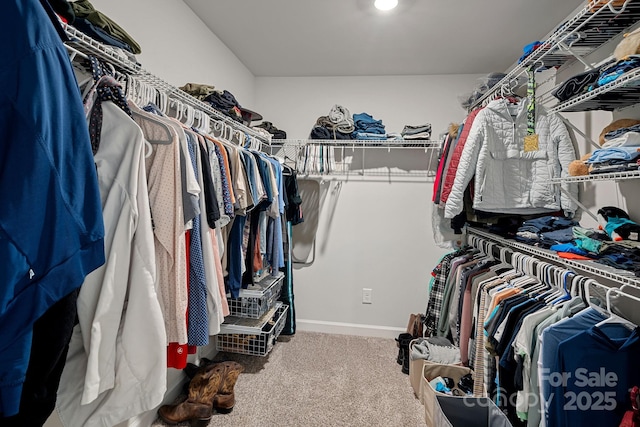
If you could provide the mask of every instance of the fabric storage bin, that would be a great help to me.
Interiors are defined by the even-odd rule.
[[[410,383],[412,387],[417,398],[423,403],[422,388],[422,381],[421,381],[424,363],[430,363],[424,359],[416,359],[414,360],[410,360],[409,369],[409,377]],[[412,340],[409,346],[409,353],[411,353],[413,347],[417,340]]]
[[[428,426],[435,426],[436,414],[439,410],[437,406],[437,395],[448,396],[435,391],[428,382],[439,376],[442,377],[450,377],[457,384],[462,377],[472,372],[470,368],[459,366],[430,363],[428,362],[423,364],[420,376],[420,391],[425,409],[425,420]],[[454,399],[462,399],[459,397],[451,397]]]
[[[426,362],[424,366],[421,380],[422,386],[421,392],[425,411],[425,421],[429,427],[511,427],[509,420],[490,399],[482,397],[464,396],[466,397],[451,396],[437,392],[432,388],[429,382],[436,377],[450,377],[457,384],[462,377],[473,372],[469,368],[460,366],[450,365],[433,364]]]
[[[434,419],[434,424],[427,424],[432,427],[512,427],[512,425],[504,413],[489,398],[461,397],[455,397],[438,394],[436,400],[437,404],[433,406],[437,409]]]
[[[443,366],[440,364],[438,364],[425,359],[416,359],[410,360],[409,369],[409,377],[410,383],[412,387],[417,398],[423,403],[423,395],[422,391],[423,383],[422,379],[423,371],[423,367],[427,364],[434,365],[432,364],[437,364],[439,366]],[[409,355],[413,352],[414,345],[420,341],[420,337],[416,339],[411,341],[409,348]],[[463,366],[461,365],[443,365],[446,366]]]

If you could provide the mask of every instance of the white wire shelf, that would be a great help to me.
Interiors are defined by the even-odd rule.
[[[549,113],[568,112],[576,112],[596,110],[602,110],[611,111],[622,108],[627,107],[640,102],[640,68],[637,68],[622,75],[614,81],[602,86],[582,95],[572,98],[549,109]]]
[[[278,301],[275,305],[266,312],[259,319],[230,315],[226,317],[224,323],[221,324],[220,334],[260,334],[262,330],[272,319],[276,313],[284,307],[289,307]]]
[[[317,145],[352,148],[356,149],[367,148],[402,149],[412,148],[410,149],[440,149],[442,145],[441,141],[429,140],[327,140],[305,139],[273,139],[270,143],[274,146],[296,146]]]
[[[364,172],[357,170],[356,171],[344,172],[339,171],[327,173],[297,173],[298,179],[336,180],[337,181],[355,181],[359,180],[364,181],[370,181],[380,182],[392,180],[394,182],[401,182],[403,178],[408,182],[431,182],[436,175],[429,171],[392,171],[364,170]]]
[[[284,279],[284,273],[280,272],[275,276],[269,274],[263,277],[255,283],[255,289],[242,289],[238,292],[240,297],[261,297],[269,290],[273,288],[276,284]]]
[[[508,84],[517,77],[524,73],[531,66],[558,67],[572,62],[576,59],[583,61],[581,57],[587,55],[640,20],[640,2],[636,0],[627,0],[624,6],[619,9],[620,13],[614,13],[609,7],[615,0],[611,0],[594,12],[590,9],[599,0],[593,0],[588,3],[549,35],[543,43],[520,63],[513,66],[506,76],[473,103],[468,110],[473,110],[494,95],[503,86]]]
[[[227,294],[227,299],[231,316],[245,317],[257,319],[274,306],[281,293],[284,279],[284,273],[279,272],[277,276],[273,276],[268,274],[259,280],[249,289],[241,289],[238,298],[231,298],[230,294]]]
[[[602,181],[612,181],[627,180],[636,179],[640,178],[640,170],[635,171],[619,172],[586,175],[584,176],[575,176],[563,178],[554,178],[549,181],[554,184],[569,183],[581,182]]]
[[[401,141],[395,142],[383,141],[287,139],[289,140],[273,140],[268,153],[283,158],[288,165],[296,169],[299,178],[320,179],[332,177],[347,181],[356,179],[377,181],[392,180],[396,182],[403,178],[411,182],[430,179],[435,176],[439,151],[442,144],[438,141]],[[400,155],[401,150],[409,150]]]
[[[632,273],[626,271],[613,268],[602,264],[598,264],[593,261],[582,261],[565,259],[558,256],[554,251],[543,249],[528,245],[512,240],[506,239],[491,233],[474,227],[466,227],[467,232],[484,238],[506,247],[512,248],[524,253],[579,271],[588,273],[594,276],[619,283],[640,286],[640,279]]]
[[[216,348],[220,351],[256,356],[266,356],[272,349],[283,330],[285,325],[287,311],[289,307],[279,302],[273,309],[268,312],[260,319],[251,320],[238,318],[240,323],[233,325],[227,324],[230,320],[230,315],[221,326],[221,333],[215,336]]]
[[[165,93],[171,98],[177,99],[183,103],[205,112],[215,121],[222,122],[234,129],[250,135],[265,144],[270,145],[270,138],[226,116],[209,105],[168,83],[147,71],[138,63],[130,60],[123,52],[105,45],[90,37],[68,24],[60,22],[70,40],[67,44],[83,53],[92,55],[106,61],[125,73],[133,76],[144,82],[151,84],[158,90]]]

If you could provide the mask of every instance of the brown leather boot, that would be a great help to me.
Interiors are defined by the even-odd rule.
[[[211,365],[198,371],[190,382],[188,396],[186,400],[176,405],[164,405],[158,409],[158,413],[161,419],[169,424],[177,424],[185,421],[189,421],[192,427],[204,427],[208,425],[212,415],[212,408],[214,404],[214,397],[221,387],[221,384],[224,370],[222,366]]]
[[[214,398],[213,403],[213,408],[220,413],[229,413],[232,411],[235,404],[235,399],[234,388],[240,373],[244,370],[243,366],[236,362],[222,362],[216,365],[222,365],[224,370],[223,377],[218,392]]]

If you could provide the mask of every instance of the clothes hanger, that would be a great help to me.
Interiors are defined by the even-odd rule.
[[[135,78],[132,81],[132,92],[133,102],[138,105],[140,106],[142,103],[142,84],[139,79]]]
[[[602,308],[601,304],[605,303],[606,305],[606,294],[610,288],[598,282],[593,279],[589,279],[584,282],[583,295],[583,301],[587,307],[591,307],[603,314],[607,314],[603,308]],[[592,300],[590,289],[591,285],[592,286],[602,289],[605,297],[605,300]],[[598,301],[600,304],[596,304],[596,301]]]
[[[574,275],[574,273],[568,270],[564,269],[560,269],[554,266],[553,272],[553,276],[550,281],[552,282],[553,286],[554,292],[550,294],[545,298],[545,302],[554,306],[563,303],[571,298],[569,290],[567,288],[567,284],[569,277]]]
[[[148,84],[147,83],[145,105],[147,105],[155,102],[157,90],[152,85]]]
[[[233,129],[233,135],[232,140],[234,136],[235,137],[237,138],[237,144],[240,148],[244,148],[244,143],[245,137],[244,139],[244,134],[242,131],[235,129]]]
[[[221,143],[228,145],[233,145],[230,139],[233,129],[228,125],[224,122],[221,122],[222,126],[222,131],[219,138]],[[226,136],[228,132],[229,136]]]
[[[157,105],[159,110],[165,115],[167,114],[168,108],[168,104],[169,100],[168,96],[165,92],[161,91],[157,91],[158,96]]]
[[[138,80],[138,85],[139,83],[138,90],[138,106],[142,106],[146,105],[146,99],[147,87],[146,83],[140,80]]]
[[[622,6],[620,10],[616,10],[613,5],[613,1],[611,0],[610,0],[607,5],[610,10],[613,14],[618,15],[624,12],[625,11],[628,4],[631,0],[626,0],[624,4]]]
[[[173,133],[168,124],[159,116],[147,112],[141,109],[137,104],[132,102],[130,106],[134,119],[141,129],[145,137],[145,144],[147,144],[147,157],[151,154],[152,144],[168,145],[173,143]],[[145,123],[145,122],[153,124],[155,128],[153,132],[149,132]],[[163,132],[159,133],[157,131],[158,128],[162,128]]]
[[[607,324],[620,324],[630,329],[634,329],[638,326],[623,317],[613,313],[611,306],[611,293],[615,292],[616,293],[621,296],[625,296],[636,301],[640,302],[640,298],[622,292],[619,288],[612,287],[607,290],[606,297],[606,309],[608,313],[608,317],[604,320],[600,322],[595,325],[596,328],[600,328]]]
[[[183,104],[177,99],[174,98],[170,100],[169,105],[169,111],[167,115],[179,121],[182,121],[183,109]],[[173,111],[173,115],[171,115],[171,111]]]
[[[202,129],[204,124],[203,115],[202,111],[196,109],[194,112],[194,123],[195,124],[191,125],[197,129]]]

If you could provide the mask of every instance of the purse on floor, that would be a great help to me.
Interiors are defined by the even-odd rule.
[[[415,338],[423,337],[423,331],[424,315],[417,313],[419,314],[411,314],[409,318],[409,322],[408,323],[406,332],[411,335]]]

